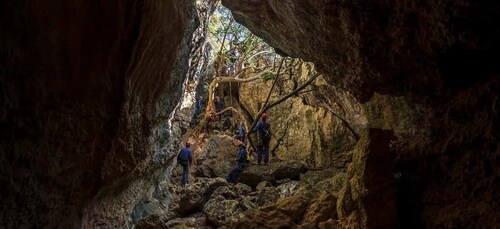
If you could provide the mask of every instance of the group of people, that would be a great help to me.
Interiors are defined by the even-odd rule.
[[[270,125],[267,121],[267,113],[262,113],[260,122],[248,133],[258,133],[257,156],[257,164],[260,165],[263,161],[266,166],[269,161],[269,146],[271,135]],[[244,171],[244,169],[248,167],[249,163],[247,158],[246,147],[244,143],[246,133],[242,122],[240,122],[236,136],[238,149],[236,160],[236,166],[231,170],[226,179],[228,183],[236,184],[239,174]],[[179,153],[177,157],[177,161],[183,168],[182,183],[183,187],[187,185],[188,176],[189,172],[189,168],[192,164],[192,152],[190,149],[191,145],[189,141],[185,141],[185,146]]]

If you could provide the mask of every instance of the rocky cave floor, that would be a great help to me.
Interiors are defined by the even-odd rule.
[[[158,185],[160,189],[169,191],[163,204],[166,210],[161,213],[152,214],[138,222],[137,228],[335,228],[339,227],[336,203],[343,183],[346,178],[346,174],[343,168],[330,167],[325,169],[309,169],[305,163],[297,161],[282,161],[272,156],[269,165],[256,165],[253,155],[249,156],[251,164],[239,177],[238,184],[234,185],[227,183],[225,178],[229,172],[235,165],[234,159],[238,150],[235,144],[235,139],[227,132],[212,131],[213,133],[192,135],[189,131],[186,135],[193,144],[193,165],[190,169],[189,183],[184,189],[180,184],[182,173],[182,166],[176,166],[172,171],[170,182]]]

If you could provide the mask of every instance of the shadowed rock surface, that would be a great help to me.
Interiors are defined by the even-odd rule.
[[[362,110],[348,109],[347,121],[355,126],[360,125],[363,133],[369,128],[391,130],[397,138],[391,145],[391,153],[386,160],[385,167],[375,168],[374,175],[391,166],[394,173],[400,172],[403,176],[397,183],[397,221],[400,227],[472,227],[478,219],[486,227],[492,227],[499,223],[495,213],[499,211],[497,199],[499,187],[496,176],[500,154],[495,132],[498,118],[499,58],[495,53],[499,52],[500,31],[489,26],[500,20],[499,3],[490,1],[444,1],[429,2],[399,1],[395,2],[373,1],[346,2],[342,1],[262,0],[249,1],[237,0],[222,0],[223,4],[232,10],[233,17],[282,53],[314,62],[330,87],[342,89],[338,91],[325,90],[321,93],[330,99],[328,106],[356,107],[356,103],[361,103]],[[360,228],[366,226],[366,221],[355,225]],[[349,92],[355,99],[349,98]]]
[[[0,160],[1,212],[0,227],[13,228],[44,227],[48,228],[95,227],[122,227],[127,224],[133,208],[145,196],[151,195],[154,190],[154,180],[163,174],[157,172],[172,155],[169,149],[178,142],[179,132],[168,132],[171,127],[167,120],[180,99],[190,48],[191,33],[196,28],[194,1],[119,1],[112,3],[77,1],[52,1],[48,2],[16,1],[1,1],[0,6],[0,89],[2,96],[0,102]]]
[[[500,150],[498,138],[498,93],[500,86],[500,30],[496,27],[500,18],[500,2],[483,0],[393,1],[366,0],[354,1],[332,0],[222,0],[236,20],[274,47],[278,54],[301,58],[299,66],[287,73],[290,80],[278,84],[270,100],[276,100],[304,82],[316,71],[322,74],[304,93],[297,93],[268,112],[275,136],[271,143],[278,153],[268,166],[250,166],[240,177],[240,184],[231,187],[223,179],[233,167],[237,149],[231,137],[209,131],[203,136],[183,136],[189,124],[194,92],[204,90],[199,80],[208,80],[211,47],[206,42],[208,19],[213,10],[214,0],[118,1],[114,2],[5,0],[0,3],[0,184],[0,227],[5,228],[201,228],[229,227],[240,228],[494,228],[500,224],[500,181]],[[238,104],[248,117],[256,115],[272,85],[271,81],[243,84],[231,104]],[[179,187],[179,168],[174,161],[182,138],[196,140],[195,160],[188,188]]]

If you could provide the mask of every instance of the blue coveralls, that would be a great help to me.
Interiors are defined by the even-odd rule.
[[[218,101],[215,101],[215,104],[216,112],[219,112],[223,110],[224,108],[224,101],[223,103],[222,99]]]
[[[234,169],[229,173],[226,179],[228,183],[232,183],[235,184],[237,183],[237,179],[240,173],[246,168],[247,164],[247,160],[245,147],[240,146],[240,148],[236,160],[238,163]]]
[[[240,141],[244,141],[246,132],[245,131],[244,127],[241,123],[238,127],[238,137]]]
[[[188,176],[189,172],[189,167],[192,163],[192,153],[189,147],[184,147],[180,152],[177,159],[179,163],[183,166],[182,184],[184,187],[187,183]]]
[[[200,99],[199,98],[196,102],[194,110],[194,112],[191,123],[192,125],[197,124],[197,119],[200,112],[202,108],[202,100]]]
[[[259,164],[261,163],[262,159],[262,154],[264,154],[264,163],[267,164],[269,160],[269,147],[270,139],[263,139],[263,131],[264,133],[263,127],[264,123],[270,124],[263,120],[261,121],[260,121],[252,131],[253,132],[258,132],[259,135],[257,149],[257,160]]]

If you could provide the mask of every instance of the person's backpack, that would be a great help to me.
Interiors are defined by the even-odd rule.
[[[263,140],[267,142],[271,139],[271,137],[270,124],[266,122],[263,122],[262,131],[262,140]]]
[[[188,161],[185,161],[181,160],[180,156],[181,152],[179,152],[177,156],[177,160],[178,164],[179,165],[183,166],[188,165]]]

